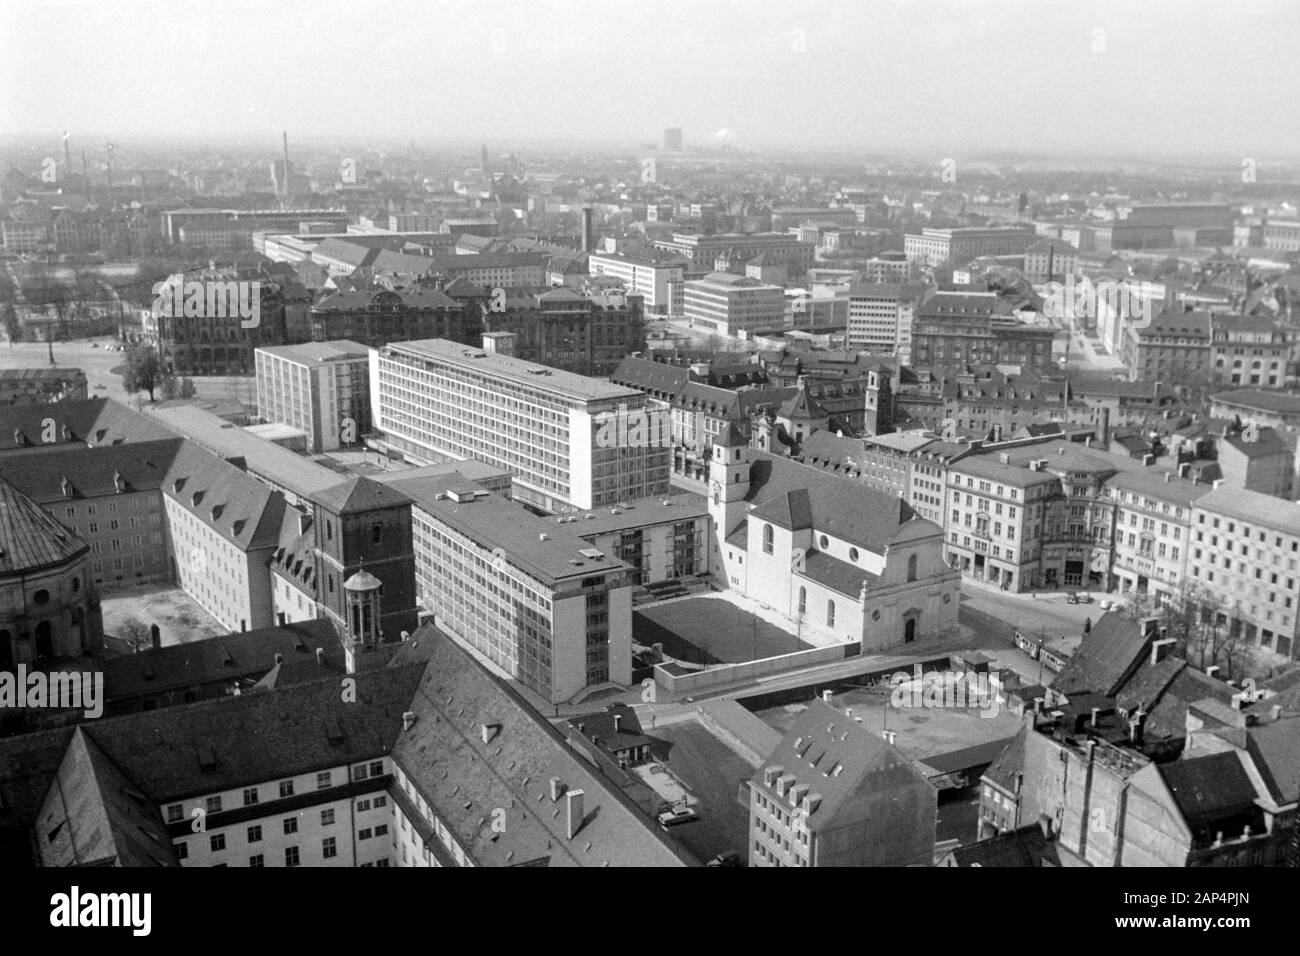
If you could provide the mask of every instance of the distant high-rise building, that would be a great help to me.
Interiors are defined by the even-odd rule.
[[[663,133],[663,150],[671,152],[680,152],[683,148],[683,141],[682,130],[679,128],[666,128]]]

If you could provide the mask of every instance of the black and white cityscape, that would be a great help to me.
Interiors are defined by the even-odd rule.
[[[6,9],[0,33],[0,867],[97,867],[1252,868],[1300,866],[1300,131],[1294,121],[1300,5],[1269,0],[1062,4],[1009,0],[672,0],[296,3],[43,0]],[[1100,917],[1170,919],[1165,903],[1112,892]],[[108,925],[73,884],[52,925]],[[1206,930],[1251,925],[1245,898],[1202,918]]]

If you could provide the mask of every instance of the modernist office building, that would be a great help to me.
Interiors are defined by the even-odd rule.
[[[393,343],[370,354],[374,427],[384,434],[383,443],[425,464],[474,458],[514,474],[514,497],[546,511],[568,511],[613,505],[623,501],[668,493],[669,447],[601,447],[604,417],[646,410],[649,400],[643,392],[444,340]]]
[[[306,433],[309,452],[315,453],[358,444],[370,429],[369,374],[369,351],[359,343],[344,340],[258,349],[255,353],[259,414],[265,421],[284,423]]]

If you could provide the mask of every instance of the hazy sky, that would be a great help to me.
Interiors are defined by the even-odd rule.
[[[266,136],[273,145],[281,127],[299,136],[485,139],[497,147],[533,138],[574,138],[633,144],[656,140],[664,126],[681,126],[689,143],[728,127],[752,145],[858,146],[869,149],[1081,151],[1092,153],[1212,153],[1268,161],[1299,153],[1300,0],[1122,0],[590,0],[323,0],[0,0],[0,132],[100,135]]]

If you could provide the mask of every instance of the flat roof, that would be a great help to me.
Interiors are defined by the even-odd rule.
[[[644,394],[638,390],[512,357],[489,352],[446,339],[427,339],[413,341],[390,343],[381,349],[381,355],[388,353],[404,354],[417,358],[428,358],[447,363],[463,369],[476,371],[508,381],[524,384],[571,399],[590,401],[617,399],[645,400]]]
[[[257,348],[256,353],[264,353],[305,365],[311,365],[346,359],[352,359],[368,362],[369,347],[350,340],[334,340],[325,342],[313,342],[294,345]]]
[[[584,538],[598,534],[702,517],[708,513],[707,498],[698,494],[686,492],[672,495],[638,499],[618,505],[547,518],[546,520]],[[560,524],[560,518],[566,519]]]
[[[560,526],[553,518],[543,518],[500,496],[489,493],[481,486],[454,473],[443,477],[391,482],[392,487],[410,496],[418,508],[489,550],[501,549],[508,557],[508,562],[550,586],[567,579],[630,569],[626,563],[599,552],[575,533],[576,524]],[[451,491],[480,492],[482,497],[457,501],[442,496]]]

